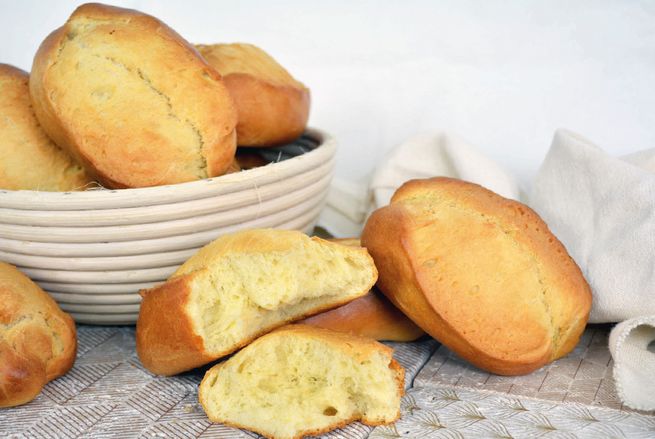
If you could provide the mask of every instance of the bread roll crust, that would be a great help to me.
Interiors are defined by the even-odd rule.
[[[368,292],[377,278],[377,272],[372,260],[364,248],[356,249],[338,245],[316,238],[310,238],[300,232],[280,230],[265,229],[244,231],[221,237],[201,249],[184,264],[163,284],[141,292],[143,298],[137,323],[136,338],[137,353],[144,366],[154,373],[162,375],[171,375],[200,366],[234,352],[259,336],[287,323],[339,306]],[[194,304],[194,296],[198,302],[211,291],[204,291],[194,295],[194,285],[211,277],[218,264],[237,255],[251,255],[256,261],[261,256],[291,252],[306,245],[328,247],[365,261],[368,271],[360,274],[361,290],[351,285],[348,292],[330,292],[331,296],[315,298],[306,303],[273,305],[269,308],[257,307],[262,314],[251,315],[246,335],[220,349],[211,349],[207,339],[212,334],[204,334],[203,315],[198,315],[206,306]],[[221,304],[233,294],[247,295],[245,288],[235,291],[225,286],[226,280],[220,285],[211,284],[217,299],[214,304]],[[262,324],[265,316],[283,309],[282,315]],[[239,315],[239,320],[248,320],[248,315]],[[248,297],[248,303],[255,303],[253,297]],[[269,273],[258,273],[263,276],[274,276]],[[250,329],[251,324],[260,325],[255,329]]]
[[[306,338],[318,340],[329,345],[335,349],[352,356],[361,362],[366,362],[375,353],[383,353],[389,360],[388,366],[392,371],[396,384],[398,402],[404,394],[404,386],[405,372],[401,365],[393,358],[393,349],[370,339],[302,324],[290,324],[282,327],[256,340],[246,348],[250,350],[257,349],[257,346],[268,342],[277,337],[288,337],[300,339]],[[212,367],[205,375],[199,387],[198,397],[200,402],[211,421],[237,428],[250,430],[272,439],[277,438],[269,432],[255,428],[251,425],[245,425],[233,422],[227,419],[218,418],[209,413],[208,406],[208,394],[210,387],[209,383],[215,379],[219,371],[228,365],[229,360]],[[364,424],[371,426],[390,424],[400,418],[400,409],[399,407],[395,417],[386,421],[367,418],[365,414],[354,415],[348,419],[336,422],[324,428],[308,428],[295,435],[292,439],[300,439],[307,436],[313,436],[325,433],[345,426],[355,421],[360,421]]]
[[[413,341],[424,335],[423,331],[392,304],[375,287],[369,293],[342,306],[310,317],[299,322],[300,323],[327,329],[356,335],[382,341],[389,341],[408,342]]]
[[[173,278],[159,286],[149,290],[141,291],[142,301],[137,323],[136,340],[136,348],[140,361],[152,372],[159,375],[172,375],[184,370],[189,370],[212,361],[216,358],[208,354],[202,337],[194,331],[194,323],[190,315],[184,311],[187,307],[191,293],[190,282],[192,274]]]
[[[75,325],[71,317],[60,309],[55,301],[16,268],[8,264],[0,262],[0,407],[9,407],[27,403],[36,397],[46,383],[66,373],[72,366],[75,360],[77,346]]]
[[[155,18],[136,11],[96,4],[85,4],[76,9],[64,26],[53,32],[41,45],[35,57],[30,82],[30,90],[36,114],[43,128],[54,141],[72,155],[105,186],[116,188],[151,186],[184,182],[223,174],[232,162],[236,146],[236,108],[218,73],[205,62],[195,49],[174,31]]]
[[[302,134],[306,126],[309,115],[310,101],[310,93],[308,88],[294,78],[268,54],[254,45],[237,43],[231,44],[197,45],[199,52],[222,75],[238,110],[237,141],[240,146],[266,147],[290,143]]]
[[[591,304],[591,292],[579,268],[537,214],[523,204],[504,198],[480,186],[454,179],[440,177],[426,180],[413,180],[404,184],[392,197],[391,204],[374,212],[364,228],[362,243],[372,255],[380,272],[378,285],[388,298],[424,330],[465,359],[484,370],[503,375],[525,374],[569,353],[575,346],[586,324]]]
[[[0,133],[2,137],[0,144],[0,188],[14,190],[66,191],[84,188],[91,181],[82,168],[73,159],[50,140],[40,126],[32,108],[28,86],[29,74],[8,64],[0,64]]]

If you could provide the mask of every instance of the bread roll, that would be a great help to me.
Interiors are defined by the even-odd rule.
[[[305,129],[309,115],[310,99],[309,89],[295,79],[265,51],[251,44],[215,44],[196,46],[202,55],[222,76],[235,102],[238,112],[237,141],[240,146],[273,146],[289,143],[300,136]]]
[[[0,64],[0,189],[16,190],[67,191],[84,188],[90,181],[84,170],[46,136],[35,117],[30,99],[28,83],[30,77],[26,72],[6,64]]]
[[[478,185],[448,178],[407,181],[394,195],[390,205],[376,210],[367,221],[361,240],[373,257],[380,273],[378,286],[393,303],[428,333],[465,359],[482,369],[502,375],[525,374],[569,353],[575,346],[586,324],[591,303],[591,292],[578,267],[538,215],[521,203],[506,199]]]
[[[381,340],[406,342],[415,340],[424,335],[423,331],[392,304],[374,287],[370,292],[363,296],[337,308],[310,317],[299,322],[305,324],[360,336]],[[330,241],[359,248],[360,244],[359,239],[334,239]]]
[[[377,272],[371,258],[364,248],[353,248],[306,236],[302,232],[266,229],[245,231],[223,236],[203,248],[178,269],[166,283],[144,292],[136,329],[137,352],[144,366],[156,374],[171,375],[203,365],[233,352],[258,336],[286,323],[335,307],[366,294],[377,280]]]
[[[260,338],[226,361],[211,368],[206,374],[199,387],[199,400],[210,420],[254,431],[270,438],[282,439],[301,438],[307,435],[316,435],[345,425],[357,419],[368,425],[388,424],[399,418],[400,399],[403,393],[404,371],[392,357],[392,349],[372,340],[303,325],[290,325]]]
[[[363,296],[337,308],[313,316],[298,322],[304,324],[364,337],[380,340],[406,342],[413,341],[424,335],[423,331],[392,304],[374,287],[370,292]]]
[[[36,397],[46,383],[62,375],[72,368],[76,355],[76,332],[75,325],[71,317],[62,311],[50,296],[12,265],[0,262],[0,407],[10,407],[27,403]]]
[[[224,174],[231,164],[235,151],[236,108],[218,73],[206,63],[196,50],[170,28],[155,18],[136,11],[97,4],[85,4],[76,9],[65,25],[52,33],[41,45],[35,57],[30,82],[30,89],[36,115],[45,131],[56,143],[67,151],[105,186],[115,188],[151,186],[185,182]]]

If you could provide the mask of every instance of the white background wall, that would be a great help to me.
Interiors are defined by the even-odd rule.
[[[556,127],[566,127],[584,135],[615,155],[655,147],[655,2],[631,0],[557,1],[322,1],[210,1],[158,2],[149,0],[111,1],[115,4],[139,9],[163,20],[192,42],[252,42],[267,50],[312,90],[313,103],[310,123],[334,133],[341,144],[336,175],[353,181],[362,180],[386,151],[412,134],[447,129],[459,134],[516,173],[525,188],[544,157]],[[19,1],[0,0],[0,61],[28,69],[41,39],[63,23],[79,1]]]

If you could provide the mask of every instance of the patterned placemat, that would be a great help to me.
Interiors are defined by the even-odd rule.
[[[322,436],[326,439],[362,439],[368,437],[449,437],[456,438],[515,437],[599,438],[610,437],[655,437],[655,417],[653,412],[636,412],[622,406],[616,395],[611,373],[612,363],[607,347],[608,326],[589,326],[573,353],[529,375],[518,377],[501,377],[483,372],[471,366],[431,339],[410,343],[389,343],[395,350],[395,358],[406,368],[408,393],[402,400],[402,417],[395,425],[373,428],[356,423]],[[197,387],[204,373],[203,369],[172,377],[156,377],[143,368],[135,354],[134,327],[104,327],[78,326],[79,345],[77,363],[68,374],[48,384],[34,401],[21,407],[0,410],[0,437],[23,438],[257,438],[258,435],[209,422],[197,401]]]
[[[205,372],[201,369],[173,377],[157,377],[143,368],[135,353],[134,327],[98,327],[79,325],[78,330],[78,357],[72,370],[64,376],[48,384],[34,401],[21,407],[0,410],[0,437],[19,438],[51,438],[55,439],[74,438],[251,438],[257,435],[209,422],[197,400],[197,387]],[[406,369],[408,386],[439,345],[430,339],[412,343],[389,343],[395,350],[395,357]],[[372,429],[359,423],[354,423],[342,429],[326,434],[324,438],[359,439],[367,437]]]
[[[608,347],[609,325],[589,325],[583,334],[576,348],[568,355],[528,375],[515,377],[503,377],[484,372],[467,363],[443,346],[438,349],[416,377],[414,385],[418,387],[438,387],[443,385],[492,391],[556,402],[575,402],[595,406],[599,406],[627,411],[632,411],[627,407],[623,406],[617,395],[612,373],[613,363]],[[655,412],[640,412],[647,415],[655,415]]]
[[[574,351],[567,356],[528,375],[515,377],[503,377],[484,372],[467,363],[443,346],[439,347],[414,380],[414,386],[403,399],[401,409],[402,417],[395,425],[375,428],[369,438],[513,438],[536,437],[563,438],[655,438],[655,412],[639,412],[623,406],[616,393],[612,372],[613,363],[608,348],[608,337],[611,327],[607,325],[590,325],[585,331]]]
[[[410,390],[402,400],[400,420],[391,426],[377,427],[368,438],[475,438],[556,438],[566,439],[583,438],[593,439],[616,438],[655,438],[655,418],[637,413],[575,403],[561,403],[461,387],[439,385],[435,387],[416,387]]]

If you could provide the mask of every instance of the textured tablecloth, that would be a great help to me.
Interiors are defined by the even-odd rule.
[[[431,339],[410,343],[390,343],[396,350],[395,356],[407,371],[407,386],[413,386],[402,400],[402,419],[392,426],[372,428],[356,423],[323,436],[327,438],[356,439],[371,437],[473,437],[592,437],[596,439],[607,437],[655,437],[655,413],[638,413],[622,407],[615,394],[611,372],[612,363],[607,347],[608,326],[593,326],[588,328],[574,352],[565,358],[524,377],[501,377],[484,373],[467,364]],[[134,327],[104,327],[78,326],[79,348],[76,365],[68,374],[48,384],[34,402],[16,408],[0,410],[0,437],[21,438],[157,438],[252,438],[256,435],[209,422],[197,401],[197,388],[205,370],[198,370],[173,377],[156,377],[142,367],[135,354]]]
[[[377,427],[369,437],[374,438],[406,437],[415,438],[441,437],[446,438],[519,438],[530,437],[603,439],[608,438],[655,438],[655,412],[639,412],[623,406],[617,396],[612,375],[613,362],[608,349],[608,336],[611,325],[589,325],[574,351],[567,356],[528,375],[516,377],[503,377],[484,372],[468,364],[441,345],[414,380],[414,386],[403,399],[401,420],[391,427]]]
[[[197,389],[206,369],[200,369],[172,377],[157,377],[142,367],[135,350],[134,327],[99,327],[78,325],[78,356],[73,369],[62,377],[46,385],[40,395],[29,404],[11,409],[0,409],[0,438],[51,438],[55,439],[74,438],[239,438],[258,437],[260,436],[209,422],[197,400]],[[411,385],[412,380],[439,345],[433,340],[428,339],[413,343],[389,343],[395,350],[395,357],[406,369],[406,385]],[[323,436],[329,438],[360,439],[368,436],[372,428],[357,423]]]

